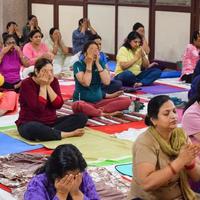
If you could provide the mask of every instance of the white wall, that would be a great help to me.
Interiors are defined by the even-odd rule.
[[[127,36],[132,30],[133,25],[137,22],[139,22],[143,24],[145,28],[146,36],[147,41],[148,39],[148,33],[149,25],[148,27],[149,21],[149,8],[130,7],[120,6],[119,5],[118,16],[118,48],[123,44],[124,40]]]
[[[40,4],[35,3],[33,4],[32,5],[32,14],[36,16],[37,16],[38,20],[38,25],[40,26],[41,30],[44,35],[44,39],[45,38],[49,36],[49,31],[51,27],[52,29],[53,25],[53,5],[49,4]]]
[[[181,60],[182,55],[186,47],[190,40],[190,15],[189,13],[167,12],[161,11],[157,11],[156,14],[155,35],[155,58],[158,59],[172,61],[177,62],[175,61]]]
[[[88,17],[90,20],[91,24],[97,32],[102,38],[102,51],[109,53],[114,54],[115,44],[115,8],[114,6],[94,5],[89,5],[88,8]]]
[[[76,6],[60,5],[59,8],[59,28],[61,32],[63,39],[63,40],[67,46],[72,47],[72,34],[74,30],[78,28],[78,22],[83,16],[83,7],[81,6]]]

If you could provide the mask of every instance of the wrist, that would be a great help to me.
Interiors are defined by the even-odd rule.
[[[188,165],[186,165],[184,166],[186,170],[190,170],[194,169],[196,164],[195,160],[193,160],[192,163],[191,163]]]
[[[59,200],[66,200],[66,199],[68,195],[68,193],[64,193],[58,192],[56,194],[56,198],[57,196]]]
[[[79,189],[78,191],[72,192],[70,192],[71,195],[73,199],[82,199],[83,198],[83,194]]]

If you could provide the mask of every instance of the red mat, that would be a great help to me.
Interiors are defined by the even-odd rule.
[[[64,85],[60,85],[61,93],[64,100],[72,99],[73,93],[74,93],[75,85],[66,85],[68,86]]]
[[[108,134],[115,134],[115,133],[124,131],[129,129],[130,128],[134,128],[138,129],[146,127],[146,124],[145,126],[144,121],[136,121],[138,122],[133,122],[124,124],[114,125],[101,126],[91,127],[93,129],[98,130],[104,132]]]
[[[50,149],[43,147],[45,148],[40,148],[35,150],[27,151],[24,153],[34,154],[38,154],[51,155],[51,154],[53,151],[54,150]]]

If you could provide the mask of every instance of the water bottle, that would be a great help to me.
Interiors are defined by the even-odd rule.
[[[135,111],[135,102],[133,100],[128,108],[128,112],[131,113]]]

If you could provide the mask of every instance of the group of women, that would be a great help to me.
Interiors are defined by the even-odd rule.
[[[58,81],[54,74],[54,66],[52,62],[56,52],[68,53],[68,49],[63,43],[58,29],[51,29],[50,34],[52,41],[52,52],[41,40],[43,36],[34,16],[24,29],[24,39],[19,33],[14,23],[8,24],[8,30],[16,29],[15,36],[10,34],[4,35],[4,46],[0,52],[0,70],[4,77],[3,87],[21,91],[19,96],[20,108],[19,118],[16,122],[19,134],[26,139],[36,141],[60,140],[67,137],[83,136],[88,117],[114,115],[120,111],[128,109],[132,101],[127,97],[118,97],[106,98],[102,91],[102,85],[109,86],[111,81],[109,73],[105,64],[100,57],[100,49],[98,43],[94,40],[86,43],[82,50],[80,59],[73,65],[75,84],[72,107],[74,114],[58,118],[55,111],[63,106],[63,101]],[[199,181],[200,177],[199,157],[200,147],[198,143],[200,130],[198,123],[200,104],[199,92],[188,106],[183,117],[183,129],[177,127],[177,121],[176,108],[168,96],[162,95],[152,98],[149,103],[145,123],[149,128],[135,141],[133,149],[133,170],[134,174],[128,199],[162,200],[191,200],[198,199],[197,195],[191,190],[188,179]],[[88,199],[99,199],[94,183],[86,170],[87,165],[79,150],[74,145],[61,145],[55,149],[53,153],[43,167],[37,170],[36,175],[28,185],[24,199],[53,199],[58,200],[75,199],[79,200]],[[143,27],[137,24],[127,37],[117,55],[117,65],[114,80],[120,81],[123,86],[139,87],[151,84],[160,77],[161,71],[154,63],[150,64],[148,57],[149,49],[145,39]],[[20,65],[28,66],[34,65],[29,72],[29,77],[22,81],[19,76]],[[12,75],[7,69],[9,63],[18,67],[12,70]],[[26,42],[22,51],[17,45],[23,40]],[[28,32],[29,43],[26,36]]]

